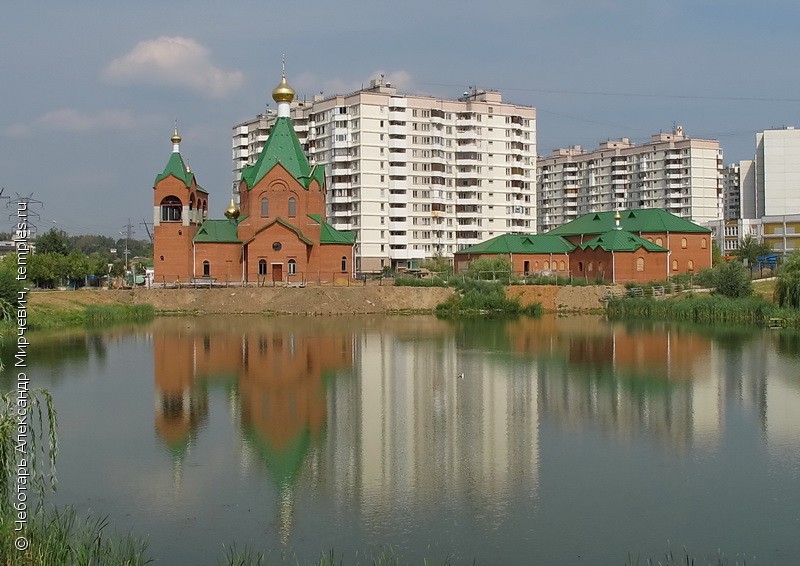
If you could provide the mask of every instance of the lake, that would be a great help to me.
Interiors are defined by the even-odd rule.
[[[659,559],[669,550],[704,560],[718,555],[749,564],[788,564],[800,561],[800,335],[796,331],[610,322],[596,316],[552,316],[537,320],[448,322],[431,317],[167,317],[143,326],[126,326],[90,333],[75,331],[56,336],[32,335],[28,374],[36,385],[52,390],[59,417],[58,491],[50,500],[107,518],[116,530],[146,536],[156,564],[215,564],[229,545],[307,560],[331,551],[346,564],[388,545],[406,561],[493,564],[624,564],[628,556]],[[11,387],[11,375],[2,373],[2,386]]]

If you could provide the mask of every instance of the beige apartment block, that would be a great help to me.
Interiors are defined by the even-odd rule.
[[[440,256],[451,258],[454,252],[503,233],[532,233],[536,231],[536,108],[502,102],[501,92],[471,88],[455,100],[401,93],[382,78],[373,80],[367,88],[344,95],[322,96],[295,102],[291,111],[296,132],[311,163],[325,166],[327,219],[336,229],[356,232],[356,272],[375,272],[387,268],[413,268],[425,259]],[[243,167],[253,162],[265,142],[277,115],[269,111],[233,127],[233,182],[238,181]]]
[[[555,150],[552,155],[537,160],[538,184],[537,221],[539,232],[545,232],[588,213],[631,208],[661,208],[677,216],[702,224],[722,219],[722,152],[718,141],[688,138],[678,126],[671,134],[660,133],[653,135],[648,143],[634,144],[627,138],[602,142],[597,149],[589,151],[577,146]]]

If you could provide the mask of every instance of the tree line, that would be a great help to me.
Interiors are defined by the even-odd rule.
[[[79,287],[94,279],[98,281],[105,276],[117,277],[123,275],[125,270],[125,254],[126,240],[122,238],[116,240],[110,237],[97,235],[87,235],[69,236],[62,230],[54,228],[33,240],[35,252],[27,257],[27,280],[34,286],[44,288],[53,288],[61,286]],[[145,267],[141,258],[151,258],[153,251],[152,244],[148,241],[129,239],[127,243],[129,267],[133,265],[138,273],[143,273]],[[10,252],[0,263],[0,270],[17,273],[17,261],[16,254]],[[7,233],[0,233],[0,240],[11,239],[11,235]]]

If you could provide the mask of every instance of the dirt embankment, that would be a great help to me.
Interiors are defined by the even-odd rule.
[[[448,288],[433,288],[382,286],[325,287],[310,286],[302,288],[265,287],[261,288],[170,289],[94,290],[35,292],[29,295],[30,307],[62,310],[79,309],[87,305],[134,304],[152,304],[158,312],[192,313],[267,313],[323,315],[358,314],[373,314],[408,311],[413,312],[431,311],[454,292]],[[523,304],[540,302],[547,311],[586,311],[603,307],[601,300],[606,288],[601,287],[513,286],[506,289],[509,297],[521,296]]]

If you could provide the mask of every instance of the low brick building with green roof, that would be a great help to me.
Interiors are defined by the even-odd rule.
[[[504,234],[454,253],[455,272],[464,271],[468,268],[469,262],[480,257],[507,256],[515,273],[521,273],[525,274],[551,271],[565,275],[569,274],[569,254],[576,246],[561,236],[547,234],[541,235]]]
[[[479,257],[504,256],[511,262],[513,271],[518,274],[550,272],[593,280],[600,280],[617,283],[665,280],[672,275],[695,272],[711,266],[711,235],[710,230],[660,209],[640,209],[628,211],[590,213],[545,234],[533,235],[505,234],[457,252],[454,257],[456,271],[465,271],[470,261]]]
[[[289,104],[295,94],[284,78],[272,94],[278,105],[278,117],[256,162],[244,169],[238,188],[238,204],[232,199],[223,219],[208,220],[208,193],[197,185],[195,177],[186,165],[179,151],[180,135],[173,135],[173,152],[163,172],[157,176],[154,186],[154,225],[155,284],[201,279],[223,282],[255,282],[302,283],[309,279],[333,281],[352,277],[355,237],[354,233],[338,231],[325,221],[324,170],[321,166],[310,165],[302,149],[289,116]]]

